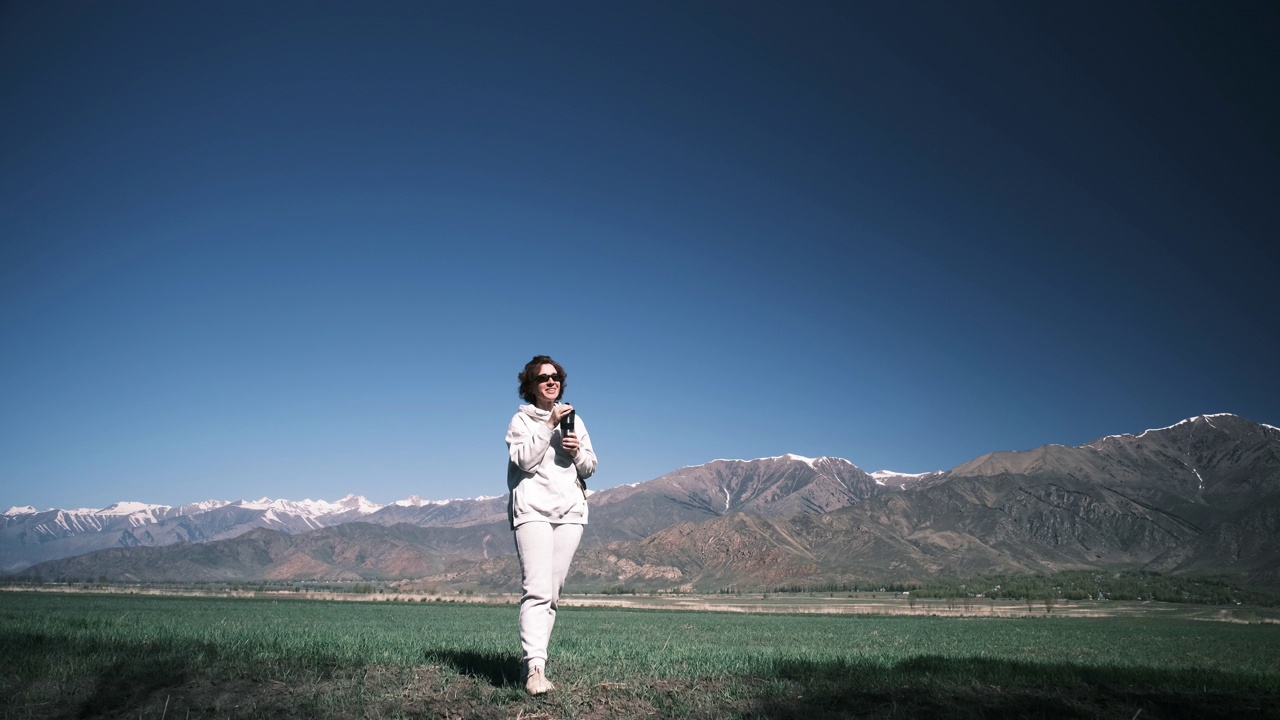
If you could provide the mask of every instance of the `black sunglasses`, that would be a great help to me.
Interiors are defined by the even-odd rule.
[[[553,381],[560,384],[563,380],[563,375],[559,374],[540,374],[535,377],[538,384],[542,384],[549,381]]]

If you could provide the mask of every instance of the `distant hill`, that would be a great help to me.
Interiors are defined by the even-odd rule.
[[[14,572],[42,562],[80,555],[101,549],[163,546],[178,543],[202,543],[230,539],[260,527],[294,535],[357,521],[389,526],[404,523],[420,527],[465,527],[506,522],[507,495],[431,502],[414,497],[380,507],[353,493],[336,502],[303,500],[209,501],[176,507],[125,501],[100,510],[87,509],[38,511],[29,507],[11,509],[0,516],[0,572]],[[681,470],[651,482],[608,489],[592,495],[592,523],[583,542],[588,546],[619,539],[640,539],[675,522],[710,518],[729,510],[744,510],[766,514],[784,514],[800,509],[820,511],[844,506],[870,495],[877,483],[845,460],[784,457],[755,461],[719,461]],[[505,480],[494,483],[505,488]]]
[[[1095,568],[1224,575],[1252,584],[1280,586],[1280,429],[1228,415],[1200,416],[1170,427],[1138,434],[1107,437],[1079,447],[1048,446],[1025,452],[991,453],[947,472],[926,477],[898,492],[881,491],[860,502],[819,514],[805,513],[768,517],[737,512],[702,522],[683,521],[640,540],[581,550],[574,564],[575,582],[591,585],[628,585],[639,588],[680,587],[714,590],[727,587],[756,588],[796,584],[818,586],[863,580],[918,581],[937,576],[966,577],[981,573],[1024,574]],[[494,587],[505,583],[513,568],[490,561],[452,570],[447,579]]]
[[[389,525],[405,522],[425,527],[462,527],[495,522],[506,517],[506,497],[477,498],[473,500],[427,501],[414,497],[382,507],[354,494],[336,502],[275,500],[206,501],[177,507],[131,502],[116,503],[104,509],[51,510],[39,511],[30,507],[14,507],[0,515],[0,570],[11,573],[41,562],[71,557],[102,549],[164,546],[177,543],[203,543],[234,538],[257,528],[296,534],[358,521]]]
[[[1094,568],[1227,575],[1245,583],[1280,585],[1280,429],[1229,415],[1210,415],[1134,435],[1109,436],[1078,447],[1051,445],[1023,452],[992,452],[948,471],[921,476],[867,474],[843,459],[788,456],[747,461],[721,460],[680,470],[646,483],[600,491],[592,496],[591,522],[569,583],[579,587],[689,588],[704,590],[834,584],[862,580],[912,582],[939,576],[965,577],[980,573],[1018,574]],[[346,523],[295,535],[263,529],[232,539],[176,546],[122,548],[38,564],[29,571],[44,577],[135,579],[406,579],[406,586],[463,586],[512,589],[520,577],[506,523],[493,498],[460,506],[451,519],[473,524],[421,529],[404,523],[381,528],[367,522],[381,511],[366,514],[360,524]]]
[[[508,554],[512,549],[511,533],[505,528],[475,526],[468,528],[421,528],[405,524],[388,527],[364,522],[352,522],[307,533],[293,534],[257,527],[232,539],[205,543],[180,543],[157,547],[114,548],[41,564],[24,571],[23,575],[38,574],[45,577],[106,578],[121,582],[184,582],[316,580],[331,581],[377,580],[424,576],[444,572],[448,564],[459,560],[482,560],[490,553]]]
[[[861,502],[884,489],[875,479],[846,460],[826,457],[815,459],[792,455],[754,460],[717,460],[701,465],[683,468],[648,482],[602,490],[591,497],[590,523],[585,541],[588,546],[614,540],[639,540],[679,522],[698,522],[737,512],[774,516],[784,516],[796,513],[820,514]]]

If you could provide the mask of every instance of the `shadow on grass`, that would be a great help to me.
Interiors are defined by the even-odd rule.
[[[112,715],[134,705],[154,690],[180,684],[190,676],[191,647],[178,648],[164,643],[114,642],[109,645],[77,638],[57,638],[44,633],[5,631],[0,633],[0,654],[9,663],[6,690],[12,692],[33,681],[60,674],[69,657],[78,658],[82,669],[95,679],[86,697],[67,700],[74,714],[82,718]]]
[[[1194,718],[1211,720],[1280,718],[1280,694],[1273,679],[1208,670],[1076,666],[1071,664],[1033,663],[978,658],[960,659],[924,655],[890,666],[848,663],[778,662],[761,674],[779,684],[755,697],[749,717],[814,720],[825,718],[929,718],[965,720],[996,718],[1111,718],[1124,719]]]
[[[115,717],[141,705],[156,691],[179,687],[212,671],[246,677],[255,682],[283,670],[309,670],[321,676],[346,665],[336,654],[313,653],[303,658],[282,654],[272,661],[248,660],[227,652],[219,644],[209,642],[102,639],[89,637],[60,637],[45,633],[0,630],[0,658],[4,658],[9,672],[0,677],[0,688],[13,696],[66,674],[74,666],[73,676],[66,681],[87,680],[74,695],[65,695],[53,704],[62,709],[57,716],[74,716],[82,718]]]
[[[495,687],[504,687],[519,683],[520,657],[513,653],[486,653],[466,651],[449,651],[437,650],[426,653],[426,660],[450,667],[462,674],[483,679]]]
[[[138,704],[153,691],[182,684],[192,675],[184,659],[166,653],[147,657],[118,661],[105,668],[98,676],[93,693],[79,706],[79,716],[83,718],[112,715]]]

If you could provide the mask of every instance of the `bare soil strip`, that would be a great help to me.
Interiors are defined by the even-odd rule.
[[[1280,623],[1280,608],[1202,605],[1148,601],[1056,601],[1048,605],[1039,600],[1030,602],[981,598],[959,599],[911,598],[894,593],[773,593],[736,595],[683,593],[630,595],[564,594],[560,603],[567,607],[607,607],[639,609],[753,613],[839,614],[952,617],[1164,617],[1240,623]],[[435,602],[515,605],[520,598],[513,594],[428,594],[391,592],[363,594],[332,592],[246,591],[213,591],[161,588],[41,586],[4,588],[0,591],[91,593],[197,597],[258,598],[363,602]]]

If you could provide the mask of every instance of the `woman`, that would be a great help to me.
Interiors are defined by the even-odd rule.
[[[527,692],[538,696],[555,688],[546,677],[547,646],[555,620],[558,598],[588,518],[585,481],[596,469],[597,462],[586,427],[570,405],[558,402],[564,394],[566,374],[562,367],[546,355],[535,356],[519,374],[519,394],[528,404],[521,406],[510,422],[506,437],[509,450],[508,485],[510,491],[509,512],[522,573],[523,594],[519,612],[520,637],[524,654],[522,668]],[[572,421],[573,431],[562,425],[562,421]]]

